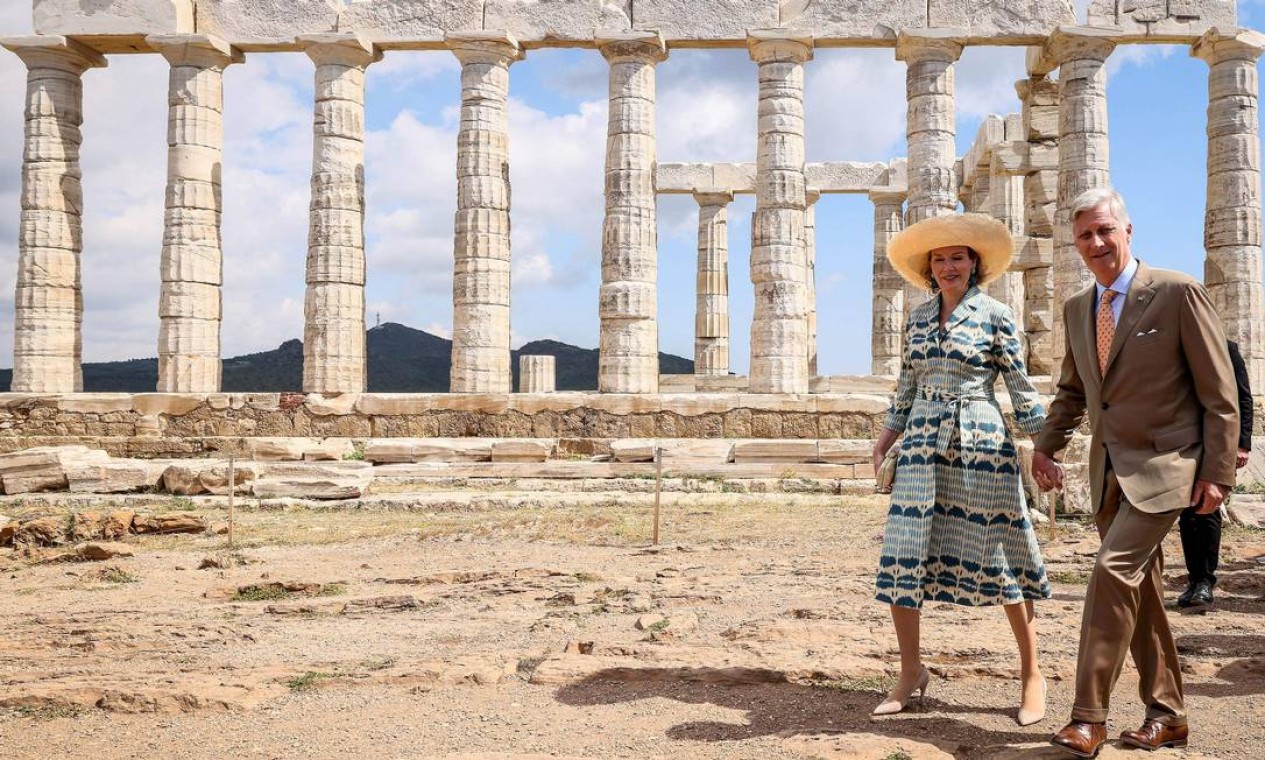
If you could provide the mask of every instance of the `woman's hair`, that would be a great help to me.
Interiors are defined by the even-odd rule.
[[[978,285],[982,276],[982,262],[977,252],[969,246],[965,246],[969,257],[975,264],[968,281],[968,288],[973,287]],[[929,251],[921,274],[928,283],[933,294],[939,292],[939,286],[932,274],[931,269],[931,256]]]

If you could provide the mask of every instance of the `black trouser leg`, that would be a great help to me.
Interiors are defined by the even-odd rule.
[[[1215,585],[1216,581],[1215,573],[1218,566],[1222,524],[1222,515],[1220,509],[1205,515],[1197,514],[1194,507],[1183,510],[1179,520],[1180,535],[1186,566],[1192,583],[1203,581]]]

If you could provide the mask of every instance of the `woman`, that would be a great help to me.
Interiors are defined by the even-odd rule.
[[[1040,431],[1045,413],[1025,371],[1022,343],[1010,309],[979,290],[1007,270],[1014,244],[1004,224],[983,215],[969,214],[928,219],[911,226],[891,239],[886,253],[894,269],[915,286],[932,292],[933,297],[913,310],[906,327],[902,367],[894,402],[872,454],[876,468],[903,432],[877,581],[877,599],[890,605],[901,656],[899,682],[872,714],[883,715],[902,711],[915,691],[924,696],[930,677],[919,656],[920,610],[924,601],[947,602],[970,606],[1003,605],[1018,645],[1023,686],[1017,722],[1027,726],[1044,718],[1046,686],[1037,662],[1033,601],[1052,594],[1026,507],[1017,453],[994,395],[995,380],[1000,373],[1012,398],[1015,420],[1026,434]]]

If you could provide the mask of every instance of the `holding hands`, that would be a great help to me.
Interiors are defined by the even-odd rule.
[[[1061,490],[1063,485],[1063,467],[1046,454],[1040,451],[1035,451],[1033,456],[1032,471],[1034,479],[1038,486],[1043,492],[1053,490]]]

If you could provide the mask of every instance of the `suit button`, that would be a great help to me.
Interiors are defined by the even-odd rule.
[[[1109,408],[1109,404],[1105,402],[1101,404],[1101,408],[1102,410],[1106,410]]]

